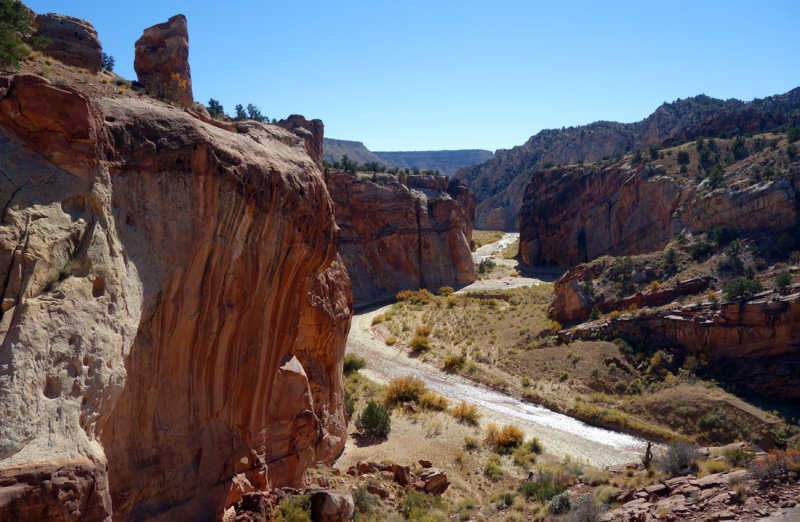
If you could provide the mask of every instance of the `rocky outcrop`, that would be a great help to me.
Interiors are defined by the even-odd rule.
[[[84,20],[59,14],[50,13],[35,16],[34,25],[37,36],[43,37],[42,53],[58,60],[67,65],[83,68],[94,74],[100,71],[102,67],[102,48],[98,38],[97,33],[92,24]]]
[[[662,249],[669,241],[673,231],[686,229],[692,232],[702,232],[722,225],[739,232],[782,229],[798,219],[797,194],[792,179],[784,178],[746,186],[724,186],[710,191],[708,186],[667,176],[657,167],[636,165],[621,161],[608,165],[597,165],[548,170],[533,175],[525,191],[524,204],[520,212],[520,253],[523,262],[530,265],[543,264],[568,267],[606,255],[632,255]]]
[[[622,316],[601,324],[586,323],[575,328],[575,336],[587,338],[620,336],[650,346],[668,345],[681,347],[687,355],[693,355],[723,369],[727,379],[762,395],[790,399],[800,398],[800,296],[800,286],[796,285],[787,296],[766,292],[750,299],[726,302],[718,305],[711,303],[695,304],[669,309],[644,310],[633,316]]]
[[[507,150],[498,150],[490,160],[475,166],[462,168],[455,173],[455,177],[462,179],[477,196],[479,204],[476,210],[476,226],[480,229],[518,230],[517,216],[522,206],[521,191],[532,175],[549,166],[571,165],[584,162],[592,162],[656,145],[666,146],[679,141],[691,140],[701,136],[717,136],[723,133],[734,135],[765,132],[784,124],[800,116],[800,87],[786,93],[745,103],[735,99],[719,100],[703,95],[663,104],[644,120],[629,124],[601,121],[584,126],[544,130],[533,136],[524,144]]]
[[[474,197],[457,183],[453,185],[447,177],[377,175],[371,179],[340,173],[328,173],[325,178],[335,205],[336,220],[341,230],[340,252],[353,282],[353,294],[357,304],[362,304],[393,295],[400,290],[460,285],[474,281],[477,275],[469,247],[471,236],[471,220],[467,214],[474,206]]]
[[[89,99],[73,89],[57,87],[40,78],[23,75],[0,79],[0,189],[3,205],[0,227],[0,268],[3,274],[0,342],[0,519],[178,519],[213,520],[250,490],[299,485],[305,466],[334,458],[342,449],[346,432],[340,369],[353,304],[347,274],[337,255],[337,229],[323,176],[307,153],[304,141],[282,128],[245,121],[233,133],[205,123],[194,114],[147,98]]]
[[[304,140],[306,150],[318,167],[322,168],[324,125],[320,119],[308,120],[304,117],[300,115],[291,115],[286,119],[279,121],[278,125],[291,131]]]
[[[138,79],[153,96],[174,102],[184,107],[188,107],[194,102],[190,68],[188,60],[189,50],[187,21],[184,15],[180,14],[172,17],[166,22],[145,29],[142,35],[135,43],[135,57],[134,66]]]

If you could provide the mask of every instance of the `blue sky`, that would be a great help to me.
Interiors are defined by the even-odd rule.
[[[702,93],[716,97],[748,100],[787,91],[800,85],[800,6],[798,0],[638,2],[598,1],[566,2],[510,1],[324,1],[162,1],[110,2],[98,0],[26,0],[26,4],[37,12],[57,12],[87,19],[95,25],[105,51],[116,57],[116,73],[133,80],[134,43],[144,29],[180,12],[188,17],[194,97],[205,104],[212,97],[220,100],[229,114],[236,103],[254,103],[269,117],[281,118],[293,113],[324,120],[328,137],[363,141],[371,150],[494,149],[519,145],[541,129],[583,124],[602,119],[626,122],[641,120],[662,103]]]

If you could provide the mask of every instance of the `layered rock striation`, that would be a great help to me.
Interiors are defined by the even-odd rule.
[[[327,185],[335,204],[336,219],[341,231],[340,253],[352,279],[355,304],[365,304],[391,296],[401,290],[461,285],[474,281],[477,275],[469,247],[472,231],[472,215],[475,203],[474,196],[461,184],[444,176],[405,176],[377,175],[373,178],[358,177],[342,173],[330,172],[325,175]]]
[[[0,191],[3,203],[0,227],[0,268],[3,274],[0,343],[0,519],[137,520],[214,519],[249,490],[299,485],[306,466],[332,459],[343,449],[346,425],[341,378],[342,358],[352,310],[352,298],[346,269],[337,256],[338,231],[323,176],[307,152],[305,140],[280,127],[244,122],[233,132],[203,122],[197,115],[147,98],[88,98],[74,89],[56,86],[34,75],[0,78]]]
[[[779,230],[797,221],[800,190],[800,171],[786,177],[743,186],[723,186],[711,191],[707,183],[700,184],[665,175],[657,168],[621,161],[608,165],[597,165],[550,169],[533,175],[525,190],[524,203],[519,215],[520,231],[520,252],[523,263],[533,265],[542,264],[569,267],[605,255],[631,255],[662,249],[669,241],[673,232],[685,229],[692,232],[703,232],[722,225],[742,233],[763,230]]]
[[[34,16],[34,25],[37,36],[42,37],[43,43],[41,52],[58,60],[67,65],[83,68],[92,73],[100,72],[102,65],[102,49],[97,33],[92,24],[84,20],[60,14],[49,13]]]

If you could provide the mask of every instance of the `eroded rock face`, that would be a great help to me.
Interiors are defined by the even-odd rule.
[[[189,50],[187,21],[183,14],[172,16],[168,21],[145,29],[142,35],[135,43],[135,55],[134,68],[140,81],[152,95],[174,101],[185,108],[193,103],[193,96],[190,67],[188,60]]]
[[[304,117],[300,115],[291,115],[286,119],[279,121],[277,124],[291,131],[303,139],[309,156],[314,160],[318,167],[322,168],[324,129],[324,124],[320,119],[308,120]]]
[[[800,337],[800,286],[795,285],[789,294],[783,295],[767,292],[750,299],[727,302],[719,305],[705,304],[689,305],[668,310],[645,310],[633,318],[621,317],[600,325],[581,325],[575,330],[579,337],[590,338],[598,335],[610,337],[613,331],[617,335],[655,346],[665,343],[682,347],[686,353],[721,366],[730,380],[761,395],[785,399],[800,398],[800,353],[796,342]]]
[[[591,166],[549,170],[533,175],[525,191],[524,204],[520,213],[520,254],[525,264],[547,264],[569,267],[605,255],[631,255],[662,249],[669,241],[673,231],[685,229],[694,232],[702,232],[723,225],[735,231],[780,230],[798,219],[796,190],[791,180],[786,178],[765,182],[739,190],[727,186],[709,192],[706,187],[679,181],[642,166],[634,167],[623,161],[605,167]]]
[[[341,231],[340,253],[353,281],[353,292],[356,303],[361,304],[392,295],[403,289],[437,288],[447,285],[461,285],[474,281],[477,275],[469,247],[471,236],[471,219],[467,214],[474,206],[474,197],[460,184],[451,184],[447,177],[376,175],[375,182],[342,173],[327,173],[326,182],[336,207],[336,219]],[[454,197],[446,191],[452,187]]]
[[[102,48],[98,38],[97,33],[92,24],[85,20],[59,14],[50,13],[35,16],[34,25],[37,35],[46,39],[41,52],[58,60],[68,65],[84,68],[95,74],[102,69]]]
[[[279,127],[247,123],[235,133],[207,124],[190,113],[153,100],[92,99],[33,77],[6,78],[0,109],[0,191],[4,203],[0,233],[0,265],[5,275],[0,332],[0,518],[129,519],[213,519],[247,492],[271,487],[297,486],[305,466],[335,457],[343,448],[345,433],[341,365],[352,308],[350,282],[337,253],[337,228],[323,178],[299,137]]]

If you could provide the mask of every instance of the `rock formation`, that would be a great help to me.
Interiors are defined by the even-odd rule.
[[[187,22],[184,15],[180,14],[172,17],[166,22],[147,28],[135,44],[135,55],[134,68],[139,80],[153,96],[175,102],[185,108],[194,103],[190,68],[188,60],[189,51]]]
[[[641,165],[635,167],[624,160],[608,165],[597,165],[550,169],[533,175],[525,191],[524,204],[520,212],[520,255],[525,264],[551,264],[568,267],[605,255],[631,255],[662,249],[669,241],[673,231],[685,229],[694,232],[702,232],[722,225],[739,232],[782,229],[798,219],[799,172],[795,174],[795,179],[781,178],[744,187],[728,186],[709,191],[707,185],[699,185],[664,175],[658,168]]]
[[[340,173],[327,173],[326,182],[335,204],[336,219],[341,231],[340,253],[353,281],[353,294],[357,304],[363,304],[392,295],[403,289],[437,288],[447,285],[461,285],[474,281],[477,275],[469,247],[472,231],[471,212],[474,207],[474,197],[461,184],[446,177],[376,175],[373,179]]]
[[[719,100],[703,95],[663,104],[644,120],[628,124],[600,121],[585,126],[543,130],[520,146],[497,151],[491,159],[481,164],[460,169],[455,173],[455,177],[462,179],[475,194],[479,202],[476,211],[476,227],[480,229],[518,230],[517,216],[522,206],[521,191],[532,175],[548,165],[569,165],[581,162],[592,162],[656,145],[669,145],[677,141],[694,139],[701,136],[716,136],[722,133],[741,134],[765,132],[800,116],[800,87],[786,93],[745,103],[738,100]]]
[[[86,69],[93,74],[99,72],[102,67],[102,48],[97,36],[97,33],[92,24],[84,20],[64,15],[50,13],[35,16],[34,23],[36,35],[44,38],[44,45],[41,52],[58,60],[65,64]]]
[[[338,232],[322,174],[306,151],[306,142],[280,127],[244,122],[233,132],[205,123],[195,114],[146,98],[88,98],[79,92],[31,75],[0,78],[0,190],[3,206],[0,228],[0,266],[3,276],[0,342],[0,519],[141,520],[214,519],[249,490],[298,485],[306,465],[333,458],[343,449],[345,430],[341,368],[352,303],[349,279],[336,251]],[[163,26],[156,31],[174,51],[186,40]],[[182,17],[171,20],[170,27],[186,27]],[[143,40],[158,39],[150,29]]]
[[[299,137],[303,138],[307,152],[317,165],[322,169],[324,124],[321,120],[315,119],[310,121],[300,115],[292,115],[285,119],[280,121],[276,124],[293,132]]]

